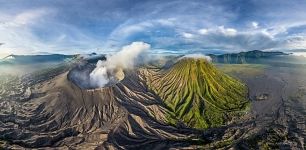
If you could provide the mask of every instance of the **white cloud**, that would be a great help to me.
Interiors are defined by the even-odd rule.
[[[235,36],[237,34],[237,30],[232,28],[224,28],[224,26],[219,26],[217,31],[225,35],[226,36]]]
[[[237,30],[233,28],[225,28],[224,26],[220,26],[217,28],[213,28],[207,29],[205,28],[199,29],[197,33],[201,35],[207,35],[213,33],[222,34],[226,36],[235,36],[237,34]]]
[[[227,28],[223,26],[220,26],[216,28],[204,28],[196,31],[194,37],[188,41],[190,43],[187,45],[192,45],[196,47],[203,47],[203,46],[211,49],[216,48],[216,49],[233,50],[251,50],[258,49],[262,50],[266,49],[270,49],[278,45],[278,41],[268,32],[264,30],[248,31],[239,31],[233,28]]]
[[[179,59],[187,58],[202,59],[204,59],[208,61],[209,62],[213,61],[212,60],[210,56],[208,56],[201,54],[189,54],[185,55]]]
[[[27,11],[19,14],[15,17],[14,21],[16,24],[25,25],[31,24],[36,22],[38,20],[42,18],[49,13],[50,13],[50,10],[46,9],[37,9],[35,10]]]
[[[135,40],[140,40],[148,42],[155,41],[151,44],[158,48],[165,49],[172,46],[173,49],[184,49],[187,47],[191,49],[212,48],[225,49],[231,49],[270,48],[277,45],[282,42],[288,46],[304,48],[304,44],[301,40],[285,41],[289,39],[293,40],[291,36],[301,35],[306,37],[306,31],[300,31],[299,25],[306,24],[305,4],[293,1],[283,0],[279,1],[276,8],[272,1],[260,0],[255,2],[251,0],[248,4],[235,3],[237,7],[253,6],[247,11],[232,9],[232,2],[207,1],[203,2],[196,0],[192,0],[187,3],[183,0],[167,1],[148,1],[131,3],[125,2],[121,3],[89,2],[78,2],[72,7],[62,7],[68,2],[61,3],[47,2],[31,2],[36,4],[32,5],[24,4],[30,2],[7,2],[0,6],[0,42],[7,43],[0,47],[0,51],[39,51],[54,51],[58,49],[68,49],[66,50],[78,48],[74,52],[84,52],[79,48],[86,49],[96,48],[99,44],[105,46],[107,51],[111,47],[118,47]],[[299,31],[294,31],[289,29],[297,27]],[[54,12],[59,16],[50,16]],[[159,34],[155,34],[158,30]]]
[[[251,23],[252,28],[256,29],[259,28],[259,23],[254,21],[252,22]]]
[[[119,27],[120,28],[116,31],[115,32],[116,34],[120,34],[122,37],[126,37],[135,33],[138,32],[144,31],[146,28],[153,27],[153,24],[150,22],[140,22],[142,23],[130,25],[122,27],[123,28]]]
[[[283,42],[283,44],[281,44],[281,46],[287,49],[305,49],[306,47],[306,37],[300,36],[296,36],[294,37],[290,37]]]
[[[198,33],[203,35],[207,35],[208,31],[208,30],[204,28],[199,30],[198,29]]]
[[[124,32],[129,34],[127,36],[138,34],[137,32],[148,32],[153,31],[161,26],[166,25],[170,30],[173,29],[177,34],[182,36],[176,36],[174,33],[173,36],[153,37],[155,36],[150,37],[151,42],[159,48],[165,49],[174,47],[181,50],[188,49],[211,49],[234,50],[238,51],[241,50],[251,50],[258,49],[263,50],[279,48],[279,47],[284,46],[284,42],[287,43],[286,47],[289,47],[288,45],[292,45],[290,47],[294,47],[299,48],[305,47],[304,42],[301,41],[289,44],[288,40],[286,42],[281,38],[277,37],[278,34],[286,32],[288,28],[282,28],[280,31],[280,28],[266,28],[260,27],[258,23],[252,22],[252,28],[257,27],[257,30],[240,30],[223,26],[200,28],[191,27],[187,29],[181,27],[174,21],[169,21],[172,23],[166,23],[166,20],[162,21],[152,20],[152,21],[124,26],[122,29],[115,31],[121,31],[129,29],[138,27],[139,30],[135,30],[132,32]],[[118,34],[115,36],[121,35],[125,35],[123,34]],[[125,33],[123,32],[116,32],[119,33]]]
[[[38,9],[34,9],[21,12],[13,15],[4,13],[0,14],[0,42],[5,44],[0,47],[0,53],[6,54],[10,53],[19,54],[29,54],[38,52],[69,53],[76,53],[75,48],[83,48],[80,46],[85,46],[89,49],[93,45],[97,45],[96,41],[90,37],[86,35],[78,29],[71,25],[64,24],[55,22],[46,22],[47,18],[57,13],[54,10],[46,8],[42,8]],[[37,32],[34,32],[36,26],[45,27],[44,34],[48,33],[46,39],[37,35]]]
[[[148,33],[152,31],[158,32],[158,30],[155,30],[161,27],[165,27],[170,28],[176,26],[176,18],[171,17],[173,18],[166,18],[147,20],[139,22],[134,22],[136,21],[132,19],[126,21],[120,25],[111,32],[107,38],[106,42],[104,44],[104,48],[109,50],[111,49],[118,48],[118,46],[122,46],[122,44],[125,44],[131,42],[128,37],[139,34]],[[155,36],[152,36],[152,40],[154,40]],[[144,39],[139,39],[142,40]]]
[[[110,39],[119,38],[126,38],[138,32],[143,32],[149,29],[150,28],[152,28],[160,26],[173,26],[174,24],[175,18],[168,18],[170,19],[165,19],[149,20],[136,23],[131,23],[134,21],[130,20],[129,20],[122,24],[112,31],[112,32],[109,37]]]
[[[25,11],[22,12],[15,15],[7,14],[6,14],[2,12],[0,21],[2,27],[10,28],[11,27],[26,27],[30,25],[37,24],[40,19],[44,19],[42,18],[47,15],[52,13],[52,10],[44,8],[39,8],[41,9],[36,9]]]
[[[189,39],[194,37],[194,35],[190,33],[184,32],[182,34],[183,37]]]
[[[157,19],[159,20],[155,21],[164,26],[173,26],[175,21],[176,21],[176,18],[170,18],[166,19]]]
[[[0,47],[0,53],[27,53],[30,51],[41,50],[44,44],[40,42],[38,38],[34,35],[30,29],[30,26],[34,24],[40,22],[38,21],[46,15],[47,15],[47,12],[51,12],[48,10],[43,9],[39,9],[35,10],[25,11],[15,15],[14,15],[2,13],[2,16],[6,16],[2,21],[1,19],[2,24],[0,24],[0,41],[6,44]]]

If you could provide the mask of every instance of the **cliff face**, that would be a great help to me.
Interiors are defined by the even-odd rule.
[[[257,50],[253,50],[253,51],[244,52],[227,54],[220,55],[216,55],[210,54],[209,56],[212,58],[213,62],[218,63],[226,63],[235,64],[252,63],[258,61],[258,58],[265,58],[277,56],[283,55],[287,55],[286,53],[280,52],[265,52]]]

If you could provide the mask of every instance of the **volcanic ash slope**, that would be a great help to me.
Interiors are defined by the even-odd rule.
[[[21,108],[15,111],[17,113],[10,116],[0,116],[2,121],[0,133],[2,139],[17,147],[20,146],[30,148],[48,147],[88,149],[98,148],[103,149],[133,149],[137,148],[144,149],[157,149],[173,147],[184,147],[189,145],[188,142],[196,140],[202,141],[206,139],[199,139],[203,129],[224,124],[226,120],[229,116],[238,111],[244,110],[248,103],[246,96],[247,92],[245,86],[236,80],[216,70],[213,65],[203,59],[196,59],[186,58],[180,60],[170,68],[166,69],[161,69],[157,68],[153,69],[144,68],[136,70],[125,70],[125,78],[118,83],[108,87],[93,89],[82,89],[76,85],[67,78],[68,73],[62,74],[50,80],[38,84],[32,87],[32,91],[31,100],[23,103]]]

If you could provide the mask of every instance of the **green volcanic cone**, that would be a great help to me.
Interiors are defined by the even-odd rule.
[[[197,59],[191,58],[183,58],[168,69],[161,69],[153,72],[147,80],[149,87],[159,95],[169,109],[169,123],[176,124],[179,120],[187,125],[187,126],[201,129],[223,125],[227,117],[243,110],[248,106],[247,92],[247,88],[244,84],[233,78],[216,69],[211,63],[204,59],[198,58]]]

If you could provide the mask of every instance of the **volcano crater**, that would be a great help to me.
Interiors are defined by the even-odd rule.
[[[90,77],[91,72],[96,68],[96,65],[95,65],[91,63],[83,63],[85,64],[80,64],[70,70],[67,76],[68,80],[77,86],[82,89],[89,90],[100,89],[109,87],[113,87],[125,78],[125,74],[123,69],[119,67],[112,69],[108,69],[107,72],[107,78],[108,82],[103,86],[99,86],[92,81]]]

